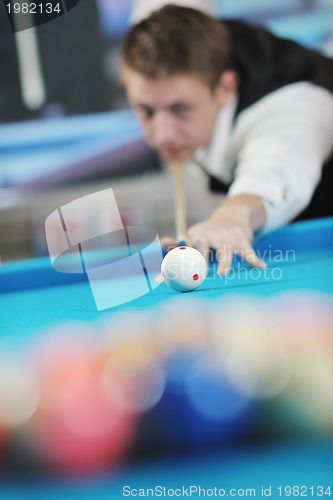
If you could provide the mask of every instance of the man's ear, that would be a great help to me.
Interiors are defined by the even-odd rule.
[[[217,99],[218,106],[221,107],[227,104],[236,96],[238,89],[238,77],[235,71],[231,70],[225,70],[221,75],[215,91]]]

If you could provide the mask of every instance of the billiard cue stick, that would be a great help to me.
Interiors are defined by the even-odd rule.
[[[32,15],[31,13],[26,13],[21,16],[30,16],[29,22],[31,23],[31,27],[20,32],[20,28],[24,27],[20,21],[20,14],[14,16],[15,29],[19,30],[15,33],[15,40],[17,52],[19,74],[22,99],[27,108],[33,110],[39,110],[45,103],[46,98],[45,83],[43,78],[37,38]]]
[[[186,211],[185,192],[184,165],[181,161],[176,161],[172,163],[173,176],[174,180],[174,202],[175,212],[176,232],[176,236],[177,242],[186,242]]]

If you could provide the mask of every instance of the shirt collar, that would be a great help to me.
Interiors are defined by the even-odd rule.
[[[196,150],[193,156],[194,161],[203,165],[206,171],[210,174],[227,183],[231,182],[231,173],[227,167],[226,159],[236,111],[238,101],[238,97],[236,97],[220,109],[217,118],[212,135],[211,141],[207,147],[201,147]]]

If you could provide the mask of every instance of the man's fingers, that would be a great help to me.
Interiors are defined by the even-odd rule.
[[[227,275],[230,273],[231,265],[232,265],[233,253],[229,251],[224,248],[225,249],[220,249],[216,251],[216,255],[218,263],[218,265],[217,274],[221,276],[223,275]]]
[[[169,251],[177,246],[177,242],[174,238],[168,237],[164,237],[160,240],[163,248],[164,248],[168,251]]]
[[[250,243],[249,245],[247,242],[243,244],[243,249],[240,251],[235,253],[239,254],[243,259],[251,265],[251,267],[263,269],[267,267],[267,264],[258,257]]]
[[[159,284],[162,284],[160,283],[164,282],[164,278],[162,274],[161,273],[159,274],[155,277],[155,282]]]
[[[246,262],[253,267],[263,269],[267,267],[267,264],[259,258],[252,247],[250,243],[244,242],[240,250],[236,250],[231,248],[227,249],[226,248],[218,250],[216,253],[218,262],[218,269],[217,273],[220,275],[228,275],[232,266],[233,256],[235,254],[239,255]]]

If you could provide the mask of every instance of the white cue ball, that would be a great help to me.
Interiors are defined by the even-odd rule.
[[[161,273],[166,284],[175,290],[182,292],[192,291],[199,287],[205,280],[208,271],[206,262],[202,254],[197,250],[191,247],[185,246],[180,246],[168,252],[162,262],[161,269]]]

